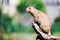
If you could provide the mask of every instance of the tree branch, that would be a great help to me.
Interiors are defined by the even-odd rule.
[[[32,23],[34,29],[35,29],[37,34],[40,36],[41,36],[45,39],[50,40],[59,40],[60,38],[60,37],[56,36],[51,36],[53,35],[50,36],[44,33],[43,32],[35,22]]]

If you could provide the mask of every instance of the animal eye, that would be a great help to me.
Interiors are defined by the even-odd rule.
[[[31,9],[30,7],[29,9]]]

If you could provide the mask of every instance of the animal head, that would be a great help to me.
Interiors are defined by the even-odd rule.
[[[35,8],[31,6],[27,7],[26,10],[28,12],[32,12],[30,13],[34,12],[34,10]]]
[[[36,13],[36,9],[34,7],[30,6],[26,8],[27,13],[28,12],[33,16],[37,15],[36,14],[35,11]]]

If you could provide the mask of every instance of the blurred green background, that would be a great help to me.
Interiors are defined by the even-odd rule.
[[[20,0],[18,1],[19,3],[15,5],[14,2],[12,1],[13,4],[11,5],[11,4],[8,4],[9,2],[7,1],[8,2],[7,5],[0,4],[0,40],[35,40],[36,37],[36,33],[34,31],[32,27],[32,24],[31,23],[32,23],[33,19],[32,16],[26,12],[26,9],[28,6],[32,6],[35,7],[37,9],[46,13],[46,6],[43,4],[42,0]],[[57,17],[54,21],[53,25],[52,25],[52,28],[51,31],[53,35],[60,35],[60,27],[59,26],[60,26],[60,16]],[[11,9],[11,7],[16,9],[15,10]],[[8,9],[7,10],[5,10],[7,6]],[[11,12],[10,10],[12,10]],[[13,12],[14,10],[15,12]],[[14,0],[17,1],[17,0]],[[5,7],[5,9],[4,8]],[[9,13],[11,13],[9,14]],[[4,3],[4,2],[3,2]],[[10,5],[10,6],[9,6]],[[10,9],[9,8],[10,8]],[[16,11],[15,10],[16,10]],[[13,14],[14,13],[14,14]],[[13,15],[12,15],[13,14]],[[12,15],[12,16],[11,15]]]

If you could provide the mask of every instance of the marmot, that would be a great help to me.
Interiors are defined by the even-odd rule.
[[[48,15],[44,13],[41,11],[40,11],[33,7],[30,6],[26,8],[26,11],[30,13],[31,13],[31,14],[34,18],[34,22],[36,22],[40,24],[39,27],[43,30],[49,34],[47,35],[51,35],[51,32],[50,31],[52,23],[51,20]]]

